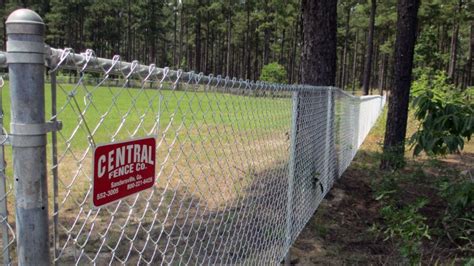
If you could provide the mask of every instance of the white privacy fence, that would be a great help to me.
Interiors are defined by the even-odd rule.
[[[2,151],[10,168],[1,167],[0,198],[0,217],[4,263],[27,263],[33,260],[39,264],[121,264],[209,263],[216,264],[259,263],[279,264],[334,182],[348,166],[382,110],[386,98],[379,96],[354,97],[337,88],[272,84],[239,80],[141,65],[137,62],[124,62],[117,56],[111,59],[97,58],[91,50],[81,53],[66,49],[44,48],[40,19],[25,9],[12,14],[7,22],[9,41],[6,53],[0,53],[0,66],[9,67],[9,81],[3,85],[4,106],[4,129]],[[48,71],[48,82],[44,81],[45,60]],[[77,82],[66,82],[71,75]]]

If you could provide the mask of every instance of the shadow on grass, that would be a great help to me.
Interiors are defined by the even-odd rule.
[[[134,203],[128,200],[119,206],[117,204],[109,206],[90,216],[98,215],[93,219],[85,219],[81,221],[86,230],[74,230],[69,232],[62,230],[60,242],[65,245],[60,257],[59,263],[86,263],[95,262],[99,264],[111,263],[152,263],[219,264],[227,264],[259,262],[274,263],[284,255],[287,209],[287,177],[288,169],[286,164],[281,163],[275,168],[252,174],[251,182],[241,191],[239,197],[229,201],[214,209],[209,209],[206,200],[189,194],[184,187],[177,191],[159,191],[157,187],[149,200],[142,203]]]

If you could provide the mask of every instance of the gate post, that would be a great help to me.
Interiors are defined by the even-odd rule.
[[[6,22],[7,44],[7,61],[9,69],[11,105],[11,119],[10,134],[13,153],[13,163],[15,190],[16,230],[18,265],[50,265],[48,208],[46,138],[49,125],[45,123],[45,91],[44,87],[45,61],[44,24],[40,16],[33,11],[26,9],[19,9],[10,14]]]

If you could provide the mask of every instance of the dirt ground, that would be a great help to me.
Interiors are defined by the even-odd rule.
[[[373,199],[371,189],[363,172],[351,166],[336,183],[296,241],[291,250],[292,264],[307,265],[374,264],[383,264],[390,259],[392,246],[375,237],[367,231],[378,218],[378,202]]]
[[[386,241],[371,230],[374,224],[379,224],[383,222],[380,213],[381,204],[375,200],[373,188],[374,179],[378,178],[371,169],[375,168],[378,161],[376,147],[382,137],[371,134],[364,144],[351,165],[337,182],[321,204],[290,250],[291,258],[291,264],[298,265],[403,265],[410,264],[402,258],[395,243],[390,240]],[[440,199],[432,183],[447,169],[456,169],[462,176],[473,179],[474,173],[474,142],[467,143],[464,153],[437,160],[436,166],[429,164],[416,167],[409,165],[404,169],[407,173],[421,170],[423,178],[419,181],[402,184],[403,190],[403,197],[408,201],[412,198],[422,196],[429,199],[429,204],[419,211],[427,217],[427,224],[434,227],[438,217],[442,217],[447,205]],[[473,262],[474,253],[473,249],[461,251],[446,238],[435,237],[428,241],[423,241],[423,254],[421,262],[428,265],[437,264],[463,265],[467,261]],[[428,158],[417,158],[417,162],[425,160]],[[412,158],[408,161],[415,162]]]

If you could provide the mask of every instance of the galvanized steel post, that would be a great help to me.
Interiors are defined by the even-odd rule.
[[[46,138],[48,127],[45,123],[45,94],[44,81],[45,61],[44,24],[40,16],[33,11],[26,9],[20,9],[13,12],[6,21],[6,32],[8,37],[7,46],[7,62],[9,69],[11,105],[11,141],[13,152],[13,163],[15,187],[16,228],[18,265],[50,265],[49,234],[48,209]]]
[[[291,265],[291,256],[290,252],[292,241],[293,215],[293,195],[294,185],[296,170],[296,161],[297,143],[298,125],[300,102],[300,96],[298,91],[294,91],[292,94],[292,121],[290,135],[290,154],[288,168],[289,172],[288,177],[287,204],[286,230],[285,233],[285,249],[288,249],[284,259],[284,265]]]
[[[330,186],[329,182],[331,166],[330,161],[330,157],[331,141],[332,141],[331,137],[333,133],[331,128],[333,116],[332,118],[332,89],[330,86],[327,90],[327,109],[326,122],[325,143],[324,158],[325,170],[324,168],[325,174],[323,178],[324,180],[324,190],[325,192],[329,190]],[[320,181],[323,182],[323,180]]]

